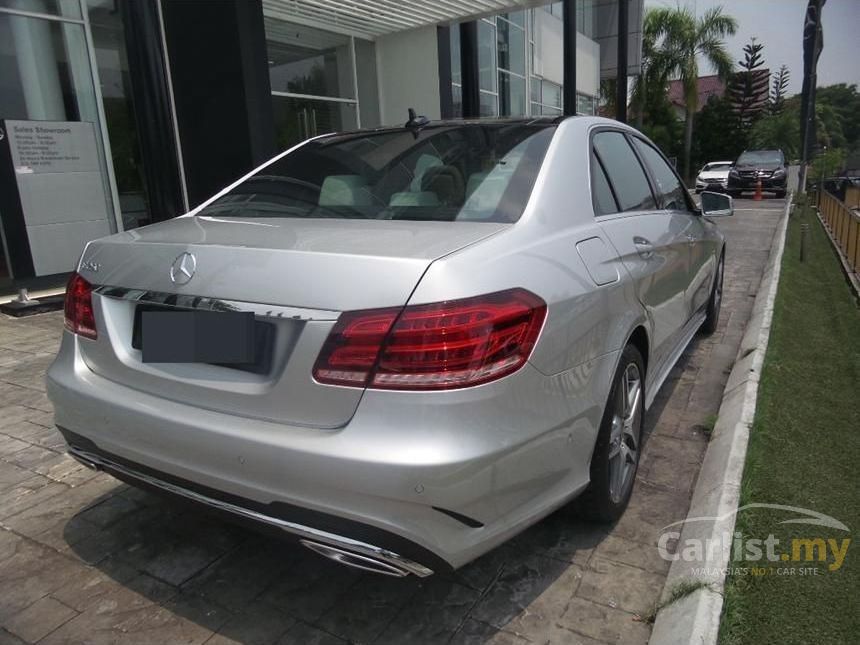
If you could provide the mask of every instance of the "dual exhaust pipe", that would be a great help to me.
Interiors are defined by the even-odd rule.
[[[298,540],[302,545],[318,554],[345,566],[384,575],[396,577],[405,577],[409,575],[410,571],[393,563],[389,562],[366,555],[330,545],[303,539]]]

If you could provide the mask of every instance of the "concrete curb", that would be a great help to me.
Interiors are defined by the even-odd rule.
[[[792,197],[791,192],[787,198],[785,210],[775,233],[770,254],[738,354],[724,391],[717,421],[707,449],[686,519],[702,517],[716,518],[712,521],[685,523],[667,530],[680,531],[679,546],[691,539],[700,540],[702,545],[713,544],[714,549],[707,549],[703,558],[688,562],[680,558],[672,562],[661,598],[667,598],[680,582],[701,582],[703,586],[661,609],[657,614],[649,645],[674,645],[678,643],[716,644],[723,603],[723,592],[731,548],[731,539],[726,544],[721,537],[733,534],[750,429],[755,413],[759,381],[769,338]]]

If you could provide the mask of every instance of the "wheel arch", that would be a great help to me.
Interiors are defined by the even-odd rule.
[[[649,365],[650,339],[649,341],[648,332],[643,324],[638,324],[633,330],[629,336],[625,345],[632,344],[639,352],[642,357],[645,374],[647,377]]]

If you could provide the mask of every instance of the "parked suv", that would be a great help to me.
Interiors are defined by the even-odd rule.
[[[727,190],[731,196],[738,196],[744,191],[751,191],[756,189],[758,181],[761,181],[762,189],[774,193],[778,197],[784,197],[787,189],[787,172],[784,154],[781,150],[745,150],[738,158],[729,172]]]

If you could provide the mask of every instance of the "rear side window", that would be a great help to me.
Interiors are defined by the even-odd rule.
[[[651,210],[657,207],[644,170],[625,136],[619,132],[604,131],[596,133],[593,139],[594,151],[603,165],[614,191],[621,211]]]
[[[687,200],[687,193],[686,189],[672,168],[655,148],[637,137],[633,137],[634,143],[650,170],[656,186],[658,200],[662,208],[669,210],[689,210],[690,206]]]
[[[619,210],[610,185],[603,168],[596,156],[592,152],[591,159],[591,166],[592,170],[594,206],[597,214],[602,215],[615,213]]]
[[[488,123],[484,124],[440,124],[413,130],[405,128],[338,135],[311,141],[269,165],[201,210],[199,216],[258,218],[303,218],[515,222],[522,214],[555,129],[554,125],[521,123]]]

